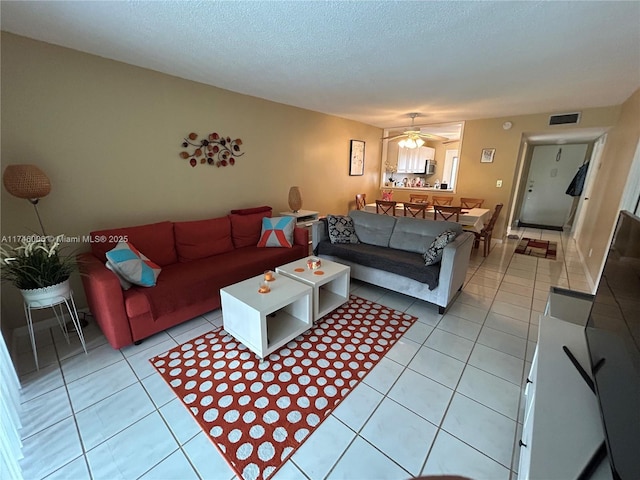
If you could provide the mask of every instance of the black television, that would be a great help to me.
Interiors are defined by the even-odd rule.
[[[616,226],[585,330],[593,378],[605,434],[607,456],[614,479],[629,480],[640,480],[640,263],[640,218],[626,211],[620,211]]]

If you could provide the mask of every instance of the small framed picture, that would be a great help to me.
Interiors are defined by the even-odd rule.
[[[365,143],[364,141],[356,140],[351,140],[350,153],[350,161],[349,176],[362,176],[364,173],[364,165]]]
[[[495,150],[497,149],[493,148],[486,148],[482,150],[481,159],[481,163],[492,163],[494,160]]]

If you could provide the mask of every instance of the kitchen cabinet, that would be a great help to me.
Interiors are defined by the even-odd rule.
[[[412,149],[403,147],[399,148],[398,152],[397,173],[425,173],[425,165],[427,160],[434,161],[435,153],[435,149],[430,147],[421,147]]]

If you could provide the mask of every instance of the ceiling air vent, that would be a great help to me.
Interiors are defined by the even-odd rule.
[[[549,125],[556,125],[575,124],[579,123],[580,117],[580,112],[576,113],[572,113],[552,115],[549,118]]]

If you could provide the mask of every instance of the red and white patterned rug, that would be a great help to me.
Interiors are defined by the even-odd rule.
[[[349,302],[326,316],[312,328],[260,362],[256,355],[220,328],[189,341],[151,359],[151,363],[180,399],[237,475],[245,480],[264,479],[271,477],[411,326],[418,318],[352,295]]]
[[[536,240],[523,237],[520,241],[514,253],[542,258],[546,258],[554,260],[556,259],[557,243],[552,241],[540,240]]]

